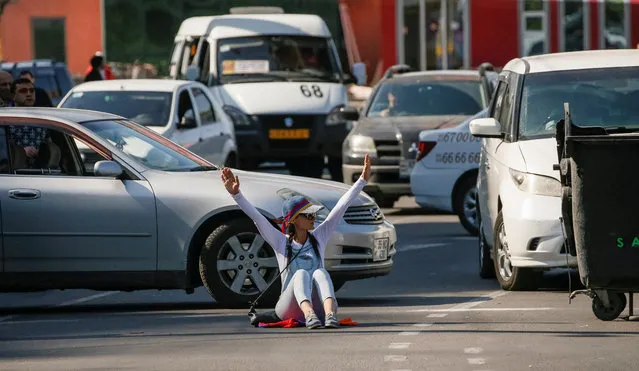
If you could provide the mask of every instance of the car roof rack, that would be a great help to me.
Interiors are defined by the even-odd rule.
[[[233,7],[229,9],[229,14],[285,14],[284,9],[280,7],[270,6],[249,6],[245,7]]]
[[[384,79],[391,78],[396,75],[400,75],[406,73],[415,71],[413,68],[406,64],[398,64],[390,67],[385,71],[384,75]]]

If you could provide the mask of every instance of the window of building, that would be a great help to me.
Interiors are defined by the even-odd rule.
[[[32,35],[33,55],[35,59],[54,59],[58,61],[66,62],[66,43],[65,18],[51,18],[31,17],[31,23]]]
[[[520,7],[520,26],[521,32],[520,55],[523,56],[537,55],[549,52],[548,37],[549,32],[548,27],[548,2],[541,0],[526,0],[518,3]]]
[[[577,51],[589,49],[589,3],[582,0],[566,0],[559,2],[560,10],[560,51]]]
[[[599,3],[600,25],[600,38],[599,43],[601,49],[620,49],[629,47],[630,9],[628,0],[606,0]]]

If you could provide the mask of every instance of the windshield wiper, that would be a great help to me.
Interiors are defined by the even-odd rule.
[[[275,80],[276,81],[288,81],[287,77],[282,76],[277,74],[267,73],[244,73],[240,74],[234,74],[226,76],[222,76],[222,78],[226,79],[225,84],[241,83],[260,82]]]
[[[218,168],[213,166],[204,165],[200,165],[192,168],[190,168],[187,170],[191,172],[200,171],[207,171],[218,170]]]

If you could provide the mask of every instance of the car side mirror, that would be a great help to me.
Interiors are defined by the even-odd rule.
[[[199,79],[200,75],[200,67],[196,65],[189,65],[187,68],[185,75],[185,79],[191,81],[196,81]]]
[[[99,161],[94,164],[94,172],[95,176],[110,177],[116,178],[120,177],[123,173],[123,169],[117,162],[113,161]]]
[[[494,118],[478,118],[480,119],[475,119],[470,122],[469,127],[471,134],[476,137],[485,138],[504,138],[506,134],[502,132],[500,123]]]
[[[348,106],[340,109],[340,115],[343,119],[345,121],[356,121],[358,120],[360,115],[358,109],[354,107]]]

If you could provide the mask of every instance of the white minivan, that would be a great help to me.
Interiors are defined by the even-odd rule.
[[[245,8],[235,8],[234,14],[188,18],[183,21],[176,36],[170,66],[170,76],[174,79],[195,79],[209,86],[215,97],[223,103],[223,110],[233,121],[237,138],[240,168],[252,170],[264,162],[285,162],[293,174],[314,177],[321,177],[328,157],[329,169],[334,180],[341,180],[341,157],[342,143],[350,128],[349,122],[358,118],[357,110],[348,106],[346,85],[355,82],[353,78],[342,70],[340,59],[328,27],[319,16],[304,14],[285,14],[281,11]]]

